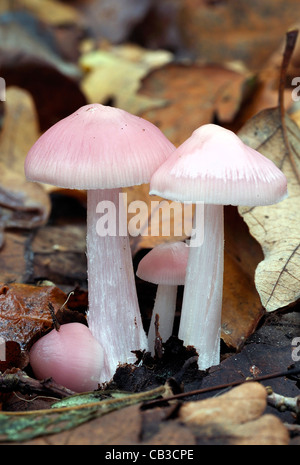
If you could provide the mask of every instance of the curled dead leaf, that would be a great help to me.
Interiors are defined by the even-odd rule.
[[[296,302],[300,296],[300,248],[299,235],[300,213],[300,186],[299,182],[300,164],[300,129],[289,117],[285,116],[285,128],[283,126],[279,109],[275,108],[262,111],[246,123],[237,135],[248,145],[257,150],[270,159],[281,169],[288,179],[288,198],[275,205],[256,207],[240,207],[239,212],[249,227],[250,232],[261,245],[265,259],[258,264],[255,274],[255,283],[262,303],[266,310],[270,312],[289,305]],[[285,138],[284,128],[288,139]]]

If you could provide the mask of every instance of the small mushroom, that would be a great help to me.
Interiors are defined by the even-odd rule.
[[[166,242],[155,247],[143,257],[139,263],[136,273],[137,276],[145,281],[153,283],[158,285],[157,292],[148,334],[148,345],[152,355],[155,353],[155,339],[156,335],[155,326],[156,314],[159,318],[159,333],[163,343],[172,335],[176,307],[177,289],[177,285],[184,285],[188,255],[188,246],[183,242]]]
[[[149,182],[152,174],[175,148],[157,127],[149,122],[120,109],[98,104],[91,104],[82,107],[47,130],[30,149],[25,162],[25,173],[28,180],[52,184],[63,188],[87,190],[87,250],[88,272],[88,295],[89,301],[88,324],[92,333],[104,349],[105,355],[104,365],[99,382],[106,382],[110,381],[120,363],[134,363],[136,359],[134,351],[147,350],[147,339],[143,327],[137,298],[131,252],[128,238],[126,217],[127,213],[121,193],[123,187],[136,185]],[[101,214],[107,209],[107,231],[104,226],[99,227],[99,209]]]
[[[197,129],[155,172],[150,181],[150,193],[175,201],[196,203],[200,202],[204,203],[204,236],[202,245],[194,246],[190,241],[189,254],[178,338],[183,340],[184,344],[194,346],[198,353],[198,367],[203,370],[220,363],[220,347],[224,244],[223,204],[248,206],[267,205],[279,202],[287,196],[287,181],[284,175],[273,162],[245,144],[231,131],[213,124],[207,124]],[[197,232],[198,225],[194,223],[193,228]]]
[[[50,377],[57,383],[75,392],[82,392],[97,389],[104,363],[104,350],[93,336],[87,326],[80,323],[75,322],[62,325],[57,329],[53,329],[47,334],[36,341],[30,349],[29,358],[30,364],[35,376],[39,379],[45,379]]]

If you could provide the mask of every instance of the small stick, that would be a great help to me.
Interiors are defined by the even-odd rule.
[[[49,310],[51,315],[55,331],[59,331],[60,327],[61,326],[56,317],[55,313],[54,308],[51,302],[49,302],[48,305]]]
[[[180,393],[169,397],[165,397],[164,399],[160,399],[147,402],[145,405],[146,406],[162,402],[166,402],[170,400],[173,400],[195,395],[201,394],[232,387],[248,382],[259,382],[285,376],[295,375],[300,373],[300,368],[293,368],[295,369],[290,369],[286,371],[273,373],[255,378],[247,378],[243,380],[238,380],[227,384],[223,384],[192,391]]]
[[[23,394],[29,394],[36,393],[40,395],[44,395],[51,396],[59,398],[63,398],[74,394],[74,392],[56,383],[50,378],[45,379],[40,381],[29,377],[26,373],[19,369],[14,370],[16,371],[7,371],[2,374],[0,372],[0,392],[11,392],[15,391],[19,392]]]

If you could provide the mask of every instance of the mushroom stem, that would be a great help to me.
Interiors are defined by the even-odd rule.
[[[107,382],[111,380],[119,364],[126,363],[133,363],[137,360],[134,351],[147,349],[147,338],[143,328],[137,296],[131,251],[127,231],[127,223],[123,224],[125,217],[125,208],[120,189],[91,190],[87,191],[87,248],[89,305],[88,316],[88,325],[93,335],[103,347],[105,353],[104,366],[99,382]],[[123,235],[119,234],[119,227],[123,229]],[[104,213],[100,218],[98,212]],[[107,340],[112,342],[107,344]]]
[[[151,320],[149,328],[148,337],[149,350],[150,350],[152,355],[154,355],[155,339],[156,335],[155,326],[155,318],[157,314],[159,317],[159,333],[163,342],[167,341],[172,334],[176,306],[177,290],[177,285],[164,285],[160,284],[157,288],[156,297]]]
[[[190,246],[184,291],[179,332],[179,338],[183,340],[185,346],[194,346],[198,353],[198,366],[200,370],[204,370],[214,365],[218,365],[220,361],[220,343],[223,282],[224,246],[224,228],[223,205],[204,205],[204,235],[202,245],[194,247]],[[197,235],[197,225],[194,217],[194,223],[193,227]]]

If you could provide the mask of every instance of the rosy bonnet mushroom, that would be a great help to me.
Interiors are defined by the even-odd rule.
[[[75,392],[82,392],[97,389],[99,380],[103,368],[104,356],[104,350],[93,336],[87,326],[80,323],[74,322],[61,325],[58,330],[54,329],[44,336],[37,340],[30,349],[29,358],[31,366],[35,376],[39,379],[51,378],[57,383]]]
[[[136,357],[133,351],[147,350],[147,340],[142,324],[136,291],[126,220],[127,211],[121,196],[121,188],[149,182],[152,174],[167,158],[175,148],[157,127],[149,122],[119,109],[98,104],[91,104],[82,107],[47,130],[30,149],[25,162],[25,173],[28,180],[52,184],[63,188],[87,190],[87,247],[89,304],[88,317],[89,328],[104,350],[104,365],[99,382],[109,382],[119,364],[135,362]],[[99,213],[106,214],[99,217]]]
[[[145,281],[157,284],[157,288],[156,297],[148,333],[148,341],[149,349],[154,355],[155,339],[156,335],[155,326],[156,314],[159,318],[159,332],[162,342],[166,342],[172,334],[176,306],[177,290],[177,286],[184,284],[188,257],[188,246],[183,242],[177,242],[168,242],[160,244],[154,248],[143,257],[139,263],[136,273],[137,276]]]
[[[198,203],[204,203],[204,229],[202,245],[194,246],[190,241],[189,254],[178,338],[183,340],[184,344],[194,346],[198,353],[198,368],[204,370],[220,362],[220,343],[223,279],[224,233],[223,205],[248,206],[269,205],[282,201],[287,195],[287,181],[284,175],[273,162],[255,150],[245,145],[233,132],[213,124],[207,124],[199,128],[179,147],[173,153],[158,169],[151,178],[150,193],[175,201]],[[194,224],[193,229],[197,232],[199,225]]]

